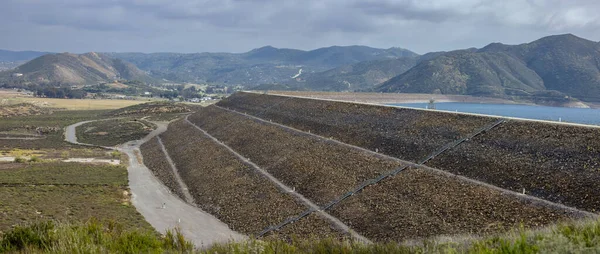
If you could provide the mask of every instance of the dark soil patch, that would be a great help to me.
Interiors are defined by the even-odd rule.
[[[439,235],[468,234],[479,234],[499,232],[522,225],[526,227],[537,227],[547,225],[570,217],[569,212],[531,205],[512,196],[504,195],[498,191],[482,186],[473,184],[424,169],[409,169],[391,178],[383,181],[379,184],[367,187],[360,193],[343,201],[331,210],[331,214],[339,218],[352,228],[374,241],[382,242],[426,238]]]
[[[600,212],[600,195],[597,194],[600,181],[600,129],[519,121],[511,121],[501,125],[490,131],[458,146],[431,161],[429,165],[448,171],[492,184],[504,188],[520,192],[524,189],[527,194],[593,212]]]

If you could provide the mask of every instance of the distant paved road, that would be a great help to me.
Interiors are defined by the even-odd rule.
[[[169,189],[161,183],[143,163],[143,159],[139,150],[139,146],[167,129],[167,123],[156,123],[158,127],[147,136],[141,140],[128,142],[116,148],[118,150],[128,155],[129,159],[128,173],[129,185],[132,195],[132,202],[135,207],[154,228],[159,232],[164,233],[166,230],[178,227],[187,239],[191,240],[199,248],[207,247],[215,243],[246,239],[247,237],[240,234],[232,230],[225,224],[213,216],[185,202],[169,191]],[[65,131],[65,139],[69,142],[78,144],[75,133],[76,127],[91,121],[87,121],[68,126]]]

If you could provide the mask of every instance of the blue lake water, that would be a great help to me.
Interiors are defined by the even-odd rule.
[[[492,104],[464,103],[435,103],[436,109],[441,110],[492,115],[533,119],[542,120],[559,121],[559,119],[564,122],[600,125],[600,109],[565,108],[561,107],[555,107],[528,105]],[[391,104],[389,105],[417,108],[426,108],[429,103],[409,103],[405,104]]]

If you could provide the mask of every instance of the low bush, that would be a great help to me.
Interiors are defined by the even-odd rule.
[[[167,231],[163,238],[151,231],[136,229],[125,229],[122,225],[110,222],[104,224],[92,219],[86,223],[76,224],[63,224],[50,221],[40,222],[29,225],[17,226],[5,233],[0,239],[0,252],[20,252],[35,253],[39,252],[50,253],[159,253],[172,252],[181,253],[194,251],[194,247],[189,241],[185,239],[179,230]]]

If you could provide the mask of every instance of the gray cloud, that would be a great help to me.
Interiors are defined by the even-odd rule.
[[[306,49],[334,45],[364,44],[376,47],[403,47],[422,53],[433,51],[472,47],[481,47],[491,42],[520,43],[527,42],[549,34],[572,33],[593,40],[600,40],[600,17],[596,10],[600,10],[600,2],[595,0],[504,0],[348,0],[173,0],[4,0],[3,7],[0,11],[0,32],[6,35],[0,42],[0,48],[82,52],[89,51],[140,51],[149,52],[164,51],[181,52],[226,51],[240,52],[264,45]]]

